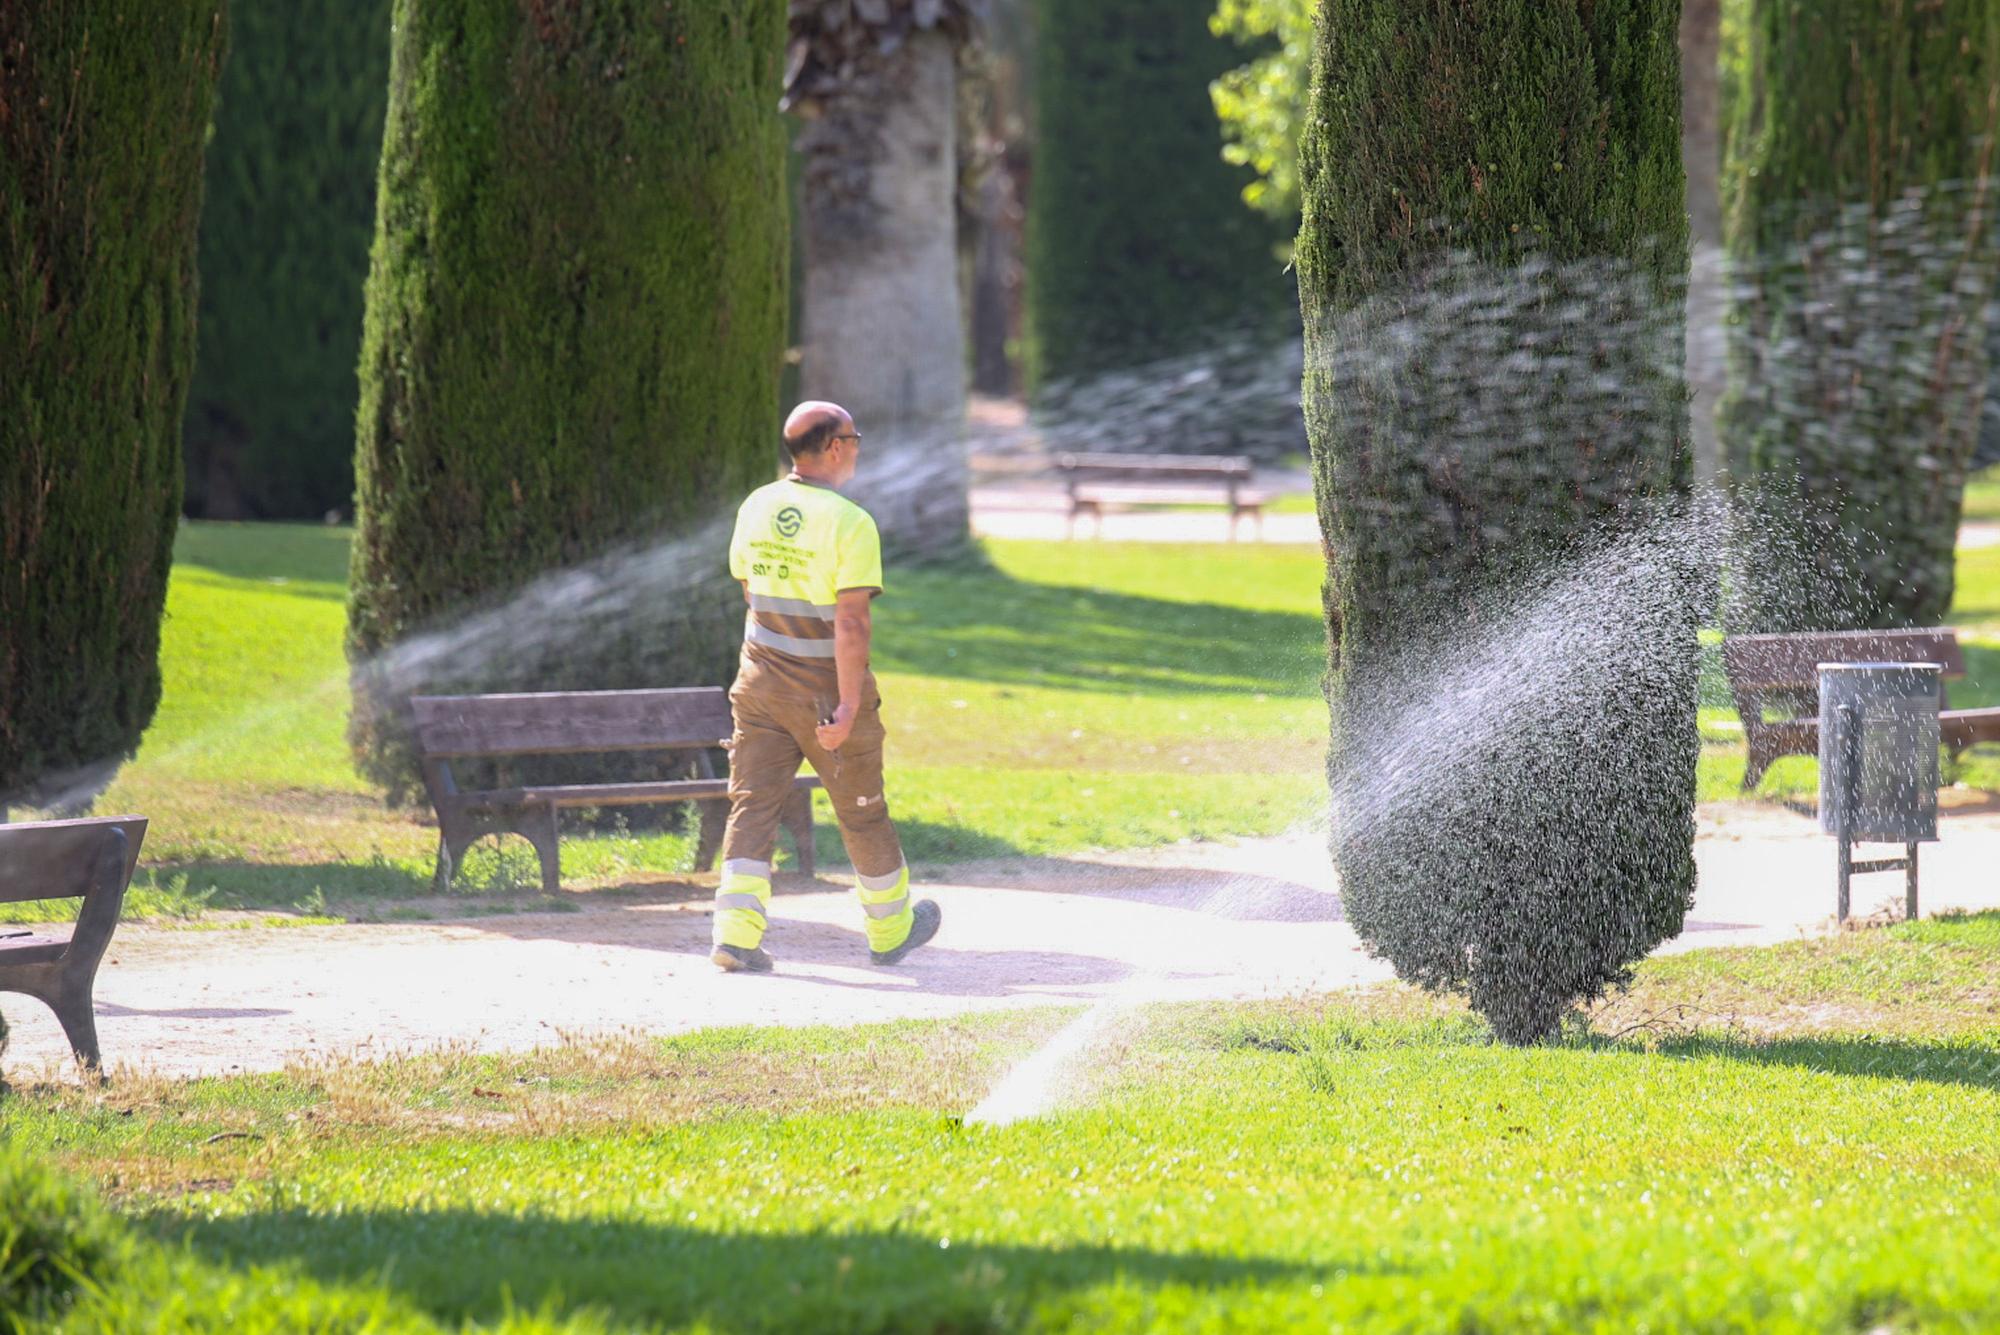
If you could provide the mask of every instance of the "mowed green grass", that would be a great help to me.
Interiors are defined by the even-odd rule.
[[[1200,549],[999,543],[984,564],[897,573],[879,611],[876,662],[892,733],[890,793],[911,858],[921,870],[968,858],[1048,854],[1285,830],[1321,804],[1324,735],[1316,565],[1292,552],[1251,546]],[[181,532],[163,639],[164,703],[155,724],[100,806],[149,814],[146,860],[160,884],[185,875],[187,891],[221,907],[414,897],[428,892],[435,835],[423,810],[387,810],[354,770],[345,741],[347,689],[342,644],[348,530],[313,526],[185,524]],[[679,834],[579,833],[563,842],[565,884],[617,886],[688,871],[692,841]],[[533,856],[517,841],[490,841],[474,852],[460,885],[473,893],[534,883]],[[843,855],[823,807],[820,855],[838,867]]]
[[[736,1031],[485,1058],[454,1056],[177,1085],[27,1091],[8,1105],[9,1149],[96,1181],[138,1225],[136,1256],[71,1313],[66,1330],[114,1329],[184,1312],[194,1328],[433,1328],[904,1331],[1047,1329],[1494,1331],[1979,1331],[2000,1318],[2000,917],[1985,914],[1758,950],[1701,952],[1642,965],[1636,990],[1548,1048],[1507,1050],[1462,1010],[1394,986],[1306,1002],[1134,1009],[1108,1028],[1047,1115],[999,1128],[964,1124],[965,1110],[1065,1017],[1019,1014],[854,1030]]]
[[[983,563],[895,572],[878,612],[876,661],[891,732],[889,794],[913,862],[921,875],[970,858],[1030,856],[1278,832],[1323,813],[1325,719],[1319,554],[1311,549],[1241,545],[1186,546],[1085,543],[989,542]],[[427,895],[436,835],[424,810],[390,810],[355,772],[345,741],[347,686],[342,646],[348,530],[317,526],[187,524],[181,529],[163,639],[164,692],[158,718],[98,809],[140,811],[152,819],[136,909],[166,914],[239,906],[295,907],[307,912]],[[569,888],[642,888],[689,873],[692,842],[682,834],[611,829],[570,834],[563,843],[564,881]],[[1956,691],[1964,704],[2000,703],[2000,547],[1964,552],[1955,620],[1965,634],[1974,678]],[[1702,799],[1734,797],[1741,774],[1741,741],[1716,662],[1704,673]],[[518,840],[489,840],[474,850],[457,888],[482,898],[536,884],[532,853]],[[1806,796],[1816,781],[1809,759],[1778,764],[1760,789],[1765,796]],[[2000,789],[2000,748],[1983,748],[1954,778]],[[821,806],[820,858],[838,868],[843,853]]]

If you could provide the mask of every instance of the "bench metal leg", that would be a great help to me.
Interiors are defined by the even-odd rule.
[[[699,833],[693,868],[697,872],[705,872],[712,869],[720,853],[726,829],[730,806],[726,799],[701,801],[699,805]]]
[[[781,821],[792,835],[801,873],[809,877],[815,876],[816,872],[811,794],[809,790],[796,790],[787,804]]]
[[[556,807],[551,803],[544,808],[530,812],[516,827],[515,831],[530,841],[536,849],[540,863],[543,894],[553,897],[561,893],[559,851],[559,837]]]
[[[537,852],[544,894],[554,895],[560,892],[560,869],[556,807],[549,806],[478,815],[455,813],[449,816],[440,813],[440,841],[432,888],[435,895],[447,894],[470,846],[485,836],[514,834],[528,840]]]
[[[1918,890],[1918,844],[1911,842],[1906,845],[1906,921],[1915,921],[1919,915]]]
[[[1755,790],[1767,770],[1776,757],[1764,754],[1763,750],[1753,739],[1749,744],[1742,790],[1747,793]]]
[[[1844,835],[1839,838],[1837,869],[1838,878],[1837,899],[1837,922],[1844,923],[1850,918],[1851,898],[1851,880],[1853,873],[1853,860],[1852,845]]]
[[[56,1017],[79,1064],[102,1079],[100,1046],[95,1026],[93,997],[95,962],[83,971],[67,961],[27,967],[9,978],[6,990],[31,997],[47,1006]]]

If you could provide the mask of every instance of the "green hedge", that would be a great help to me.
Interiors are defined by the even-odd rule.
[[[1889,5],[1873,0],[1731,0],[1725,25],[1723,224],[1732,273],[1728,386],[1717,423],[1742,514],[1729,617],[1739,628],[1767,630],[1937,623],[1951,606],[1964,477],[1978,439],[1988,366],[1987,307],[1995,292],[1993,139],[2000,126],[2000,5],[1984,0]]]
[[[1229,337],[1274,335],[1288,326],[1291,285],[1274,250],[1281,236],[1272,222],[1244,208],[1241,193],[1252,173],[1227,163],[1208,84],[1241,60],[1238,49],[1208,29],[1213,0],[1036,0],[1036,147],[1027,226],[1028,375],[1037,387],[1212,348]]]
[[[1307,337],[1305,394],[1321,525],[1328,539],[1335,848],[1349,921],[1407,980],[1463,992],[1510,1042],[1544,1037],[1573,1002],[1599,994],[1681,924],[1691,896],[1698,580],[1679,521],[1692,481],[1681,343],[1686,254],[1675,0],[1328,0],[1321,13],[1317,70],[1301,157],[1304,219],[1296,254]]]
[[[521,6],[509,0],[396,0],[391,79],[362,359],[349,652],[356,669],[352,737],[365,769],[395,792],[414,779],[399,704],[408,692],[657,686],[727,682],[740,639],[741,601],[724,568],[727,531],[713,522],[776,470],[788,254],[784,126],[776,107],[786,26],[783,0],[724,6],[613,0],[586,8]],[[539,574],[620,549],[654,553],[571,584],[547,585],[530,601],[412,649],[410,637],[504,602]],[[653,547],[666,537],[693,533],[686,547]]]
[[[201,325],[196,370],[186,418],[187,513],[204,517],[313,518],[352,505],[356,370],[387,83],[389,0],[236,0],[231,7],[231,57],[224,76],[207,163],[207,197],[201,226]]]
[[[181,494],[180,426],[194,349],[197,221],[201,205],[202,153],[226,38],[221,0],[40,0],[0,6],[0,347],[7,408],[0,416],[0,801],[38,800],[75,782],[89,789],[135,748],[159,698],[159,627]]]

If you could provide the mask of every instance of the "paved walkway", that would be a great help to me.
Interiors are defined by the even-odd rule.
[[[1387,977],[1343,921],[1323,846],[1311,838],[1175,847],[1095,860],[1014,862],[960,869],[953,884],[928,887],[947,910],[940,939],[894,971],[868,966],[848,894],[825,884],[777,898],[771,944],[781,968],[773,977],[719,976],[707,962],[707,903],[666,900],[452,922],[199,931],[132,924],[121,927],[97,987],[100,1038],[110,1063],[184,1075],[278,1068],[298,1058],[386,1054],[445,1045],[518,1050],[574,1034],[635,1029],[664,1033],[725,1024],[855,1023],[1104,999],[1247,998],[1336,989]],[[1686,932],[1666,950],[1774,942],[1826,929],[1832,906],[1833,849],[1808,818],[1768,807],[1722,806],[1704,811],[1698,850],[1703,882]],[[1924,910],[2000,906],[2000,812],[1953,815],[1939,844],[1925,848]],[[13,1037],[5,1068],[16,1079],[60,1071],[66,1050],[52,1016],[38,1004],[10,995],[4,1002]],[[1900,876],[1857,880],[1856,912],[1901,902]]]

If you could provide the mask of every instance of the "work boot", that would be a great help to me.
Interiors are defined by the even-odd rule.
[[[884,966],[897,964],[911,952],[929,941],[937,934],[941,921],[941,910],[933,900],[921,899],[913,906],[911,931],[902,944],[888,951],[871,951],[871,963]]]
[[[725,972],[767,973],[773,971],[774,961],[770,954],[761,947],[748,948],[731,945],[717,945],[711,955],[712,962]]]

